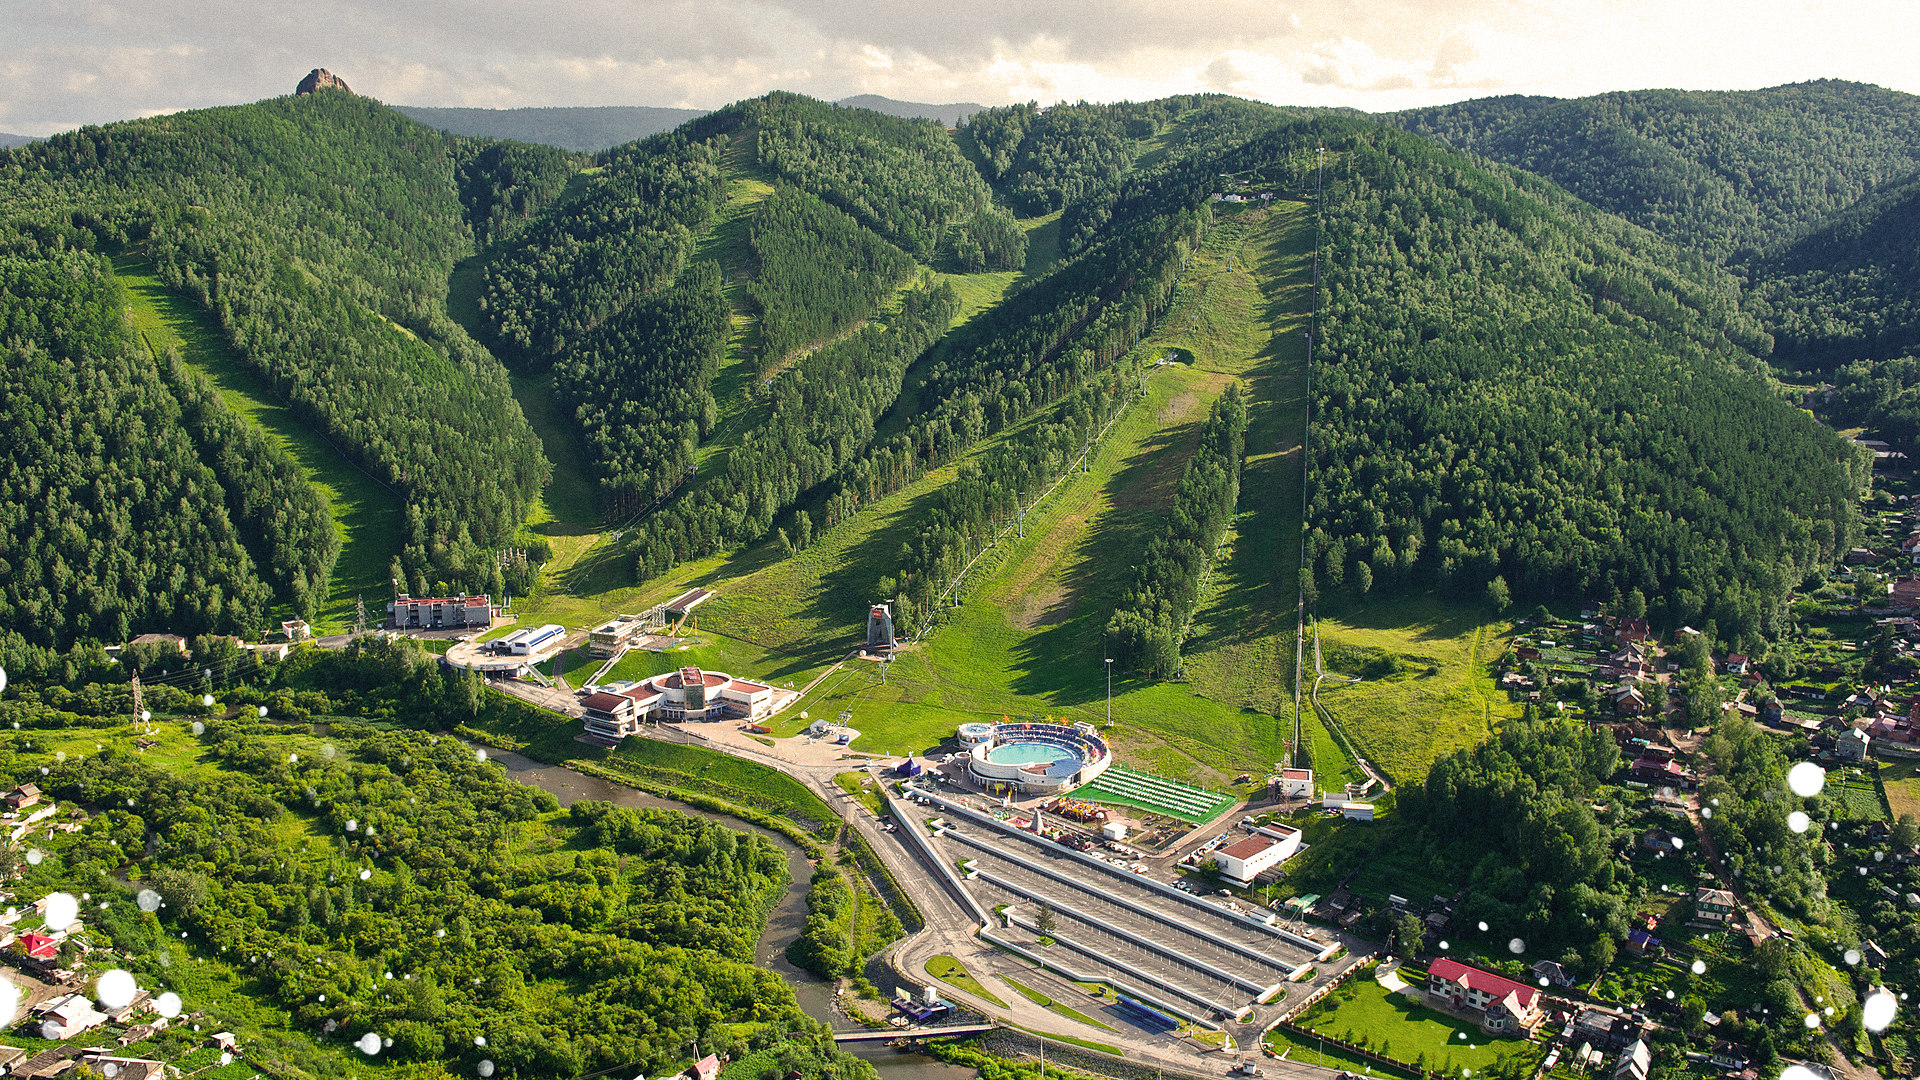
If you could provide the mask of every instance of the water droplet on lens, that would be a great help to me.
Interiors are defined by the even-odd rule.
[[[1857,966],[1861,961],[1862,955],[1858,949],[1848,949],[1844,954],[1843,959],[1848,966]]]
[[[488,761],[488,753],[483,747],[475,750],[476,761],[482,763]]]
[[[1517,955],[1525,952],[1525,944],[1522,938],[1516,937],[1508,942],[1508,947],[1511,952]]]
[[[1827,771],[1812,762],[1804,761],[1796,764],[1789,769],[1787,780],[1789,790],[1799,797],[1812,797],[1818,795],[1824,787]]]
[[[490,1060],[482,1060],[477,1067],[478,1075],[483,1078],[491,1077],[494,1073],[495,1069],[494,1063]]]
[[[45,857],[44,853],[36,849],[27,851],[26,858],[29,864],[34,865],[39,865],[44,861]]]
[[[1691,969],[1694,974],[1699,975],[1704,974],[1706,970],[1706,964],[1700,960],[1696,960],[1691,964]]]
[[[1811,820],[1808,814],[1802,811],[1793,811],[1788,816],[1788,826],[1795,833],[1806,833],[1811,825]]]
[[[137,992],[135,980],[132,974],[122,969],[111,969],[101,975],[96,983],[95,996],[104,1008],[109,1011],[122,1008],[131,1003]]]
[[[177,993],[169,991],[161,994],[154,1001],[154,1009],[160,1016],[170,1019],[177,1017],[182,1009],[182,1002]],[[167,953],[161,953],[163,963],[167,962]]]
[[[142,889],[136,895],[136,904],[140,910],[149,913],[157,911],[161,902],[160,895],[153,889]]]
[[[359,879],[364,881],[370,879],[371,875],[371,869],[362,869],[359,873]]]
[[[475,1047],[483,1047],[487,1045],[487,1041],[484,1035],[478,1035],[473,1039]]]
[[[191,724],[191,734],[197,737],[203,735],[206,729],[204,723],[196,721]]]
[[[1886,1030],[1893,1021],[1898,1006],[1893,996],[1882,988],[1869,995],[1862,1005],[1862,1024],[1870,1032],[1878,1033]]]
[[[78,919],[78,901],[70,894],[63,892],[50,893],[45,899],[43,911],[46,926],[55,930],[64,930]]]
[[[362,1053],[370,1056],[378,1054],[382,1048],[382,1037],[374,1032],[367,1032],[360,1039],[356,1041],[355,1045]]]
[[[1442,939],[1438,944],[1442,950],[1447,950],[1451,947],[1448,942]]]

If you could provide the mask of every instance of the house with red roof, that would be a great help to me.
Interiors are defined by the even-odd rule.
[[[41,962],[51,962],[57,959],[60,944],[59,939],[38,933],[29,932],[21,935],[16,944],[20,951],[29,959]]]
[[[1454,1009],[1481,1013],[1481,1027],[1490,1033],[1523,1034],[1539,1021],[1543,1016],[1538,989],[1493,973],[1484,971],[1443,957],[1434,961],[1429,967],[1428,995],[1441,1001]]]

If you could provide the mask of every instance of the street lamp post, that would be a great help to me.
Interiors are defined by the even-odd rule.
[[[1110,726],[1112,722],[1111,709],[1111,675],[1113,659],[1106,656],[1105,660],[1107,675],[1107,701],[1106,716],[1107,724]]]

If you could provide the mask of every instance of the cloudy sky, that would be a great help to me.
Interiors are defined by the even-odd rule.
[[[81,124],[284,95],[309,68],[326,66],[362,92],[394,104],[447,106],[644,105],[708,108],[781,87],[832,99],[865,92],[930,103],[1137,99],[1189,91],[1221,91],[1281,104],[1348,105],[1373,112],[1510,92],[1569,96],[1633,88],[1741,89],[1837,77],[1920,93],[1920,67],[1910,47],[1920,32],[1920,5],[1891,0],[990,0],[932,4],[885,0],[85,0],[0,0],[0,131],[40,136]]]

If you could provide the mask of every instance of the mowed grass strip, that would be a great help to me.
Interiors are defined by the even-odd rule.
[[[331,578],[323,607],[314,621],[317,631],[347,630],[353,618],[355,596],[364,596],[372,608],[390,590],[389,561],[400,551],[403,507],[400,497],[358,469],[273,393],[269,384],[232,351],[209,314],[166,289],[147,262],[137,256],[123,256],[113,261],[116,275],[127,290],[134,326],[158,354],[177,347],[187,365],[213,382],[227,406],[268,431],[303,469],[309,479],[328,501],[343,546]]]

